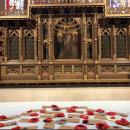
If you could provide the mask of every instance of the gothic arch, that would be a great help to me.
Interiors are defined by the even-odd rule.
[[[117,58],[127,58],[127,42],[126,38],[127,34],[125,29],[120,29],[120,28],[116,30],[116,52]]]
[[[9,35],[8,48],[8,59],[11,60],[19,60],[19,30],[15,29],[11,29],[13,30],[9,30]]]
[[[25,45],[24,51],[25,49],[25,60],[33,60],[34,58],[34,46],[35,42],[34,38],[35,40],[34,35],[34,31],[30,29],[28,29],[24,31],[25,40],[25,44],[24,47]]]
[[[112,51],[111,45],[112,47],[111,42],[111,34],[110,29],[104,28],[103,30],[102,28],[101,35],[101,57],[104,58],[111,58],[111,49]]]

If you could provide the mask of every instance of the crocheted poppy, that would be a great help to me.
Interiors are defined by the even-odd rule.
[[[106,112],[106,115],[113,116],[117,115],[117,113],[115,112]]]
[[[0,127],[4,127],[6,125],[4,123],[0,123]]]
[[[113,126],[114,129],[120,129],[118,130],[122,129],[118,126]]]
[[[17,126],[11,129],[12,130],[21,130],[21,127],[19,126]]]
[[[107,130],[109,128],[108,124],[104,123],[96,123],[96,128],[100,130]]]
[[[65,124],[67,122],[66,119],[61,119],[56,121],[58,122],[56,123],[61,124]]]
[[[62,109],[58,107],[55,107],[51,110],[56,111],[60,111]]]
[[[88,118],[88,116],[86,115],[80,115],[80,118],[87,120]]]
[[[76,106],[72,106],[69,108],[78,109],[78,107]]]
[[[77,111],[73,108],[67,108],[67,112],[70,113],[75,112]]]
[[[30,121],[28,122],[33,123],[37,123],[39,120],[39,118],[32,118],[28,120]]]
[[[31,113],[30,116],[39,116],[39,114],[37,113]]]
[[[82,121],[83,124],[87,124],[88,123],[88,119]]]
[[[32,111],[33,110],[28,110],[27,113],[31,113]]]
[[[0,117],[0,121],[1,120],[7,119],[7,116],[3,115],[1,115]]]
[[[87,115],[94,115],[94,112],[92,111],[87,111]]]
[[[52,108],[59,107],[56,105],[51,105]]]
[[[45,109],[41,109],[40,112],[41,113],[45,113],[47,111]]]
[[[47,118],[42,121],[46,122],[52,122],[53,121],[52,118]]]
[[[57,113],[59,114],[55,114],[55,117],[65,117],[64,113]]]
[[[117,118],[113,116],[111,117],[110,118],[110,119],[114,119]]]
[[[104,110],[102,109],[97,109],[96,112],[103,113],[104,113]]]
[[[125,118],[121,118],[121,120],[117,120],[114,122],[117,122],[115,123],[119,125],[126,126],[130,124]]]
[[[87,127],[84,125],[76,125],[75,128],[75,130],[87,130]]]

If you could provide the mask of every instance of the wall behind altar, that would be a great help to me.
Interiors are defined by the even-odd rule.
[[[107,88],[103,87],[95,87],[87,88],[81,87],[83,88],[14,88],[0,89],[0,102],[5,101],[88,101],[95,100],[99,101],[104,100],[108,101],[123,100],[130,100],[130,87],[111,87]]]

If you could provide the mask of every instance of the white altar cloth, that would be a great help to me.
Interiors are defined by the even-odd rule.
[[[49,101],[44,102],[46,101],[41,102],[42,101],[38,102],[0,102],[0,115],[5,115],[10,116],[19,114],[27,111],[31,109],[39,109],[44,105],[49,106],[47,105],[52,106],[50,105],[55,104],[59,106],[69,106],[67,107],[72,106],[86,106],[90,108],[95,109],[101,108],[105,110],[105,111],[109,111],[122,112],[128,114],[129,114],[129,116],[125,119],[128,119],[130,123],[130,120],[130,101],[68,101],[70,102],[66,101],[62,101],[62,102],[51,101],[47,102]],[[42,129],[43,127],[43,123],[40,122],[37,124],[39,129]],[[27,124],[19,123],[19,125],[27,126]],[[13,128],[12,126],[10,127],[5,127],[4,129],[6,129]],[[94,126],[92,126],[88,128],[94,129]],[[112,124],[112,122],[109,122],[109,124]],[[4,128],[0,128],[1,129],[3,129]],[[33,125],[35,124],[30,124]],[[122,127],[125,128],[127,127]]]

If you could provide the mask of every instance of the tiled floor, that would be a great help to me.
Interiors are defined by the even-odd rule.
[[[15,101],[90,101],[94,100],[99,101],[113,101],[126,100],[130,100],[130,87],[101,87],[95,88],[97,87],[84,88],[86,87],[79,88],[75,87],[77,88],[12,88],[0,89],[0,102],[10,101],[14,102]]]

